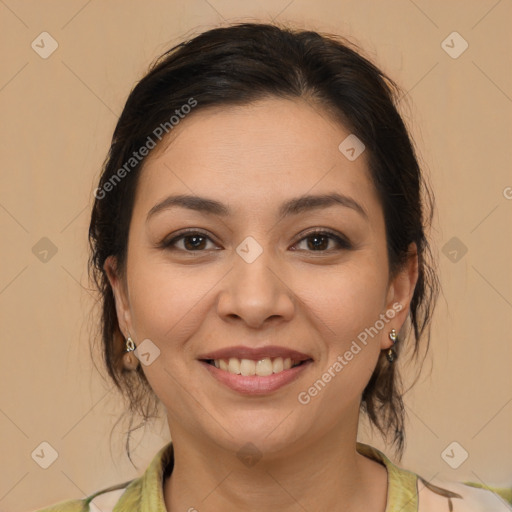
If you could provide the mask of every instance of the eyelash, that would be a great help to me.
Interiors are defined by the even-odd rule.
[[[202,249],[194,251],[185,249],[177,249],[174,245],[179,240],[196,235],[206,238],[213,242],[206,232],[192,228],[181,232],[170,240],[168,241],[164,241],[160,244],[160,248],[170,250],[178,250],[189,253],[198,252],[204,252],[208,249]],[[318,236],[324,236],[337,242],[340,247],[333,250],[351,250],[353,247],[349,240],[329,230],[316,230],[305,233],[303,237],[294,244],[295,245],[315,235]],[[320,250],[316,251],[312,250],[306,250],[306,252],[311,252],[328,253],[332,251],[332,249],[325,250]]]

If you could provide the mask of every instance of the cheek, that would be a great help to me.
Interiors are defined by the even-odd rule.
[[[162,336],[167,332],[172,335],[173,327],[177,326],[191,308],[199,299],[201,295],[201,288],[193,281],[183,281],[177,272],[171,272],[162,265],[150,265],[143,267],[134,267],[131,272],[131,276],[129,284],[133,323],[138,332],[138,336],[150,337],[163,341]]]
[[[150,338],[161,350],[163,355],[175,355],[184,349],[186,342],[200,326],[205,314],[212,306],[215,287],[219,280],[219,275],[201,270],[197,267],[191,266],[181,268],[175,265],[172,266],[161,261],[156,262],[146,255],[141,254],[139,258],[134,257],[132,267],[128,269],[132,324],[139,340]],[[171,351],[166,349],[172,347]]]
[[[321,333],[324,355],[319,365],[318,372],[308,384],[310,388],[302,389],[301,399],[308,398],[311,406],[311,414],[322,421],[334,423],[344,416],[347,410],[359,410],[361,394],[368,383],[375,368],[381,350],[380,341],[386,334],[386,328],[373,330],[384,310],[387,284],[386,274],[372,271],[370,267],[355,265],[349,265],[339,272],[331,273],[328,279],[323,280],[323,287],[311,287],[308,303],[314,304],[316,330]]]
[[[208,291],[214,287],[215,281],[203,273],[195,271],[191,267],[185,270],[158,262],[147,263],[142,264],[142,257],[138,261],[134,256],[132,267],[128,269],[132,324],[139,342],[149,339],[157,346],[160,352],[154,362],[142,368],[151,387],[160,400],[168,410],[181,410],[189,408],[188,393],[183,393],[182,384],[188,380],[187,365],[182,363],[188,358],[187,350],[189,346],[187,342],[201,324],[201,319],[210,306]],[[146,261],[150,259],[145,255]]]
[[[304,293],[308,295],[307,304],[313,304],[318,314],[326,325],[332,329],[330,333],[332,338],[343,344],[351,337],[356,336],[362,330],[374,324],[385,307],[387,291],[387,269],[376,261],[376,258],[369,254],[357,258],[333,271],[326,272],[324,276],[318,276],[307,285],[303,286]]]
[[[380,316],[385,312],[388,277],[386,263],[379,263],[378,253],[368,252],[355,258],[345,265],[327,274],[321,279],[316,281],[316,286],[308,285],[309,295],[308,304],[314,304],[317,330],[321,332],[325,353],[321,371],[329,373],[318,376],[322,381],[329,381],[320,403],[324,400],[333,405],[333,419],[349,402],[355,404],[374,371],[381,350],[380,341],[386,334],[387,324],[381,325]]]

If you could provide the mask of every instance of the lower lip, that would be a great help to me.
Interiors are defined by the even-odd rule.
[[[244,376],[225,371],[203,361],[199,361],[210,373],[213,377],[233,390],[243,394],[252,395],[264,395],[277,390],[296,379],[305,371],[312,362],[311,360],[300,365],[268,376]]]

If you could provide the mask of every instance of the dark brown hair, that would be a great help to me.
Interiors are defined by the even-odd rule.
[[[113,255],[117,258],[119,274],[124,276],[128,234],[137,182],[144,160],[130,160],[150,139],[155,141],[159,126],[171,129],[170,117],[185,106],[195,102],[194,113],[210,106],[245,105],[266,97],[300,98],[320,106],[359,138],[366,146],[370,173],[384,212],[390,275],[394,275],[407,262],[409,245],[414,242],[418,248],[419,276],[410,306],[409,318],[395,346],[398,357],[409,337],[413,355],[417,358],[421,339],[426,339],[425,356],[430,342],[430,321],[438,291],[438,280],[431,264],[431,255],[425,232],[432,219],[433,198],[422,176],[413,145],[398,109],[402,93],[395,83],[365,57],[357,46],[341,37],[268,24],[244,23],[210,30],[175,46],[162,55],[132,90],[117,124],[95,196],[89,231],[90,253],[89,270],[101,295],[103,356],[109,376],[128,401],[130,411],[149,419],[157,408],[158,402],[140,367],[134,372],[124,371],[121,359],[125,346],[117,318],[113,293],[103,267],[107,257]],[[361,409],[386,439],[390,437],[401,459],[405,441],[403,391],[396,363],[389,364],[383,351],[362,396]]]

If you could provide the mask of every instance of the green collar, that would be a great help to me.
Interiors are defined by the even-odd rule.
[[[166,476],[165,471],[170,472],[173,466],[173,447],[171,441],[159,450],[142,476],[131,481],[115,506],[113,512],[137,511],[142,512],[166,512],[163,491],[163,482]],[[417,512],[418,508],[417,485],[417,475],[394,465],[381,451],[369,445],[357,441],[356,448],[359,453],[385,465],[388,475],[387,503],[385,512],[391,512],[397,510],[404,512]]]
[[[385,465],[388,475],[387,502],[385,512],[390,512],[397,510],[404,512],[417,512],[418,508],[417,481],[417,475],[407,470],[400,468],[392,463],[386,455],[377,449],[369,445],[363,443],[357,442],[357,451],[362,454]]]

